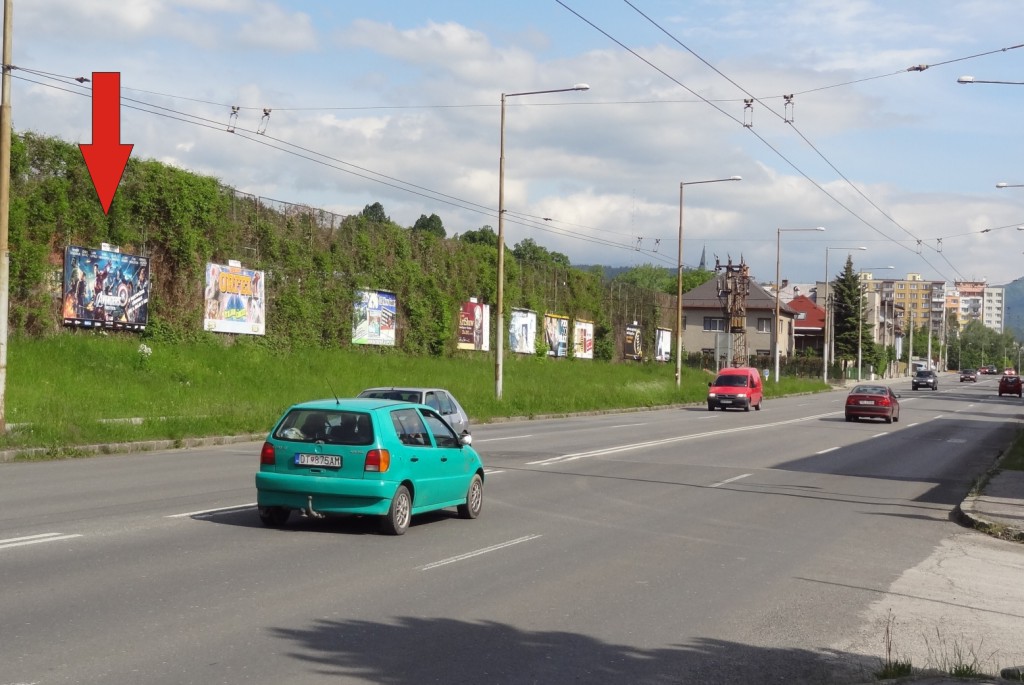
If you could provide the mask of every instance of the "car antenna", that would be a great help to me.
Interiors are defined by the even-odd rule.
[[[326,381],[336,401],[336,405],[340,405],[340,400],[337,395],[337,394],[334,390],[329,381]]]

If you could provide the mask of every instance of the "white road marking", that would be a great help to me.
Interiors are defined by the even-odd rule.
[[[421,570],[429,570],[484,554],[502,549],[517,544],[539,538],[541,534],[534,534],[525,536],[502,543],[438,561],[423,566]]]
[[[72,539],[83,536],[78,534],[44,533],[43,534],[0,540],[0,549],[5,549],[21,546]]]
[[[647,423],[634,423],[630,424],[622,424],[610,426],[607,428],[614,428],[631,427],[647,425]]]
[[[500,469],[493,469],[485,468],[484,471],[485,475],[489,475],[501,473],[505,472],[504,470]]]
[[[753,475],[753,474],[748,473],[742,475],[731,478],[714,484],[708,487],[715,488],[734,482]]]
[[[838,448],[840,447],[837,446],[829,448],[816,452],[816,455],[821,455],[840,449]]]
[[[933,419],[938,419],[943,418],[944,415],[940,415],[942,414],[934,416]]]
[[[508,440],[512,440],[532,437],[532,434],[525,435],[521,435],[505,437],[485,439],[474,439],[474,443],[483,442],[490,442]]]
[[[965,443],[968,441],[965,439],[950,439],[946,440],[947,443],[951,443],[958,444]]]
[[[826,413],[773,423],[734,427],[713,431],[625,445],[580,453],[574,453],[530,462],[526,464],[543,466],[616,453],[669,444],[701,438],[752,430],[769,428],[811,420],[834,415],[839,412]]]
[[[246,504],[227,507],[190,512],[166,516],[166,518],[185,518],[192,517],[199,518],[211,516],[221,513],[240,511],[254,508],[258,505],[255,502]]]
[[[918,423],[920,422],[914,422],[916,423],[911,423],[906,426],[908,428],[914,427],[920,424]]]
[[[889,435],[889,433],[880,433],[875,435],[873,436],[870,437],[883,437],[887,435]]]

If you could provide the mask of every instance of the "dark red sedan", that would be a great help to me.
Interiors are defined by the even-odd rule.
[[[899,422],[899,395],[893,392],[890,387],[883,385],[862,384],[854,387],[848,395],[845,405],[845,419],[849,422],[864,418],[879,418],[884,419],[886,423]]]

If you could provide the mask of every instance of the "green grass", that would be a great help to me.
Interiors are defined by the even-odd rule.
[[[0,438],[0,450],[44,446],[52,456],[75,456],[74,445],[258,433],[266,431],[286,407],[298,401],[351,395],[374,385],[417,385],[446,387],[455,394],[476,423],[503,417],[523,417],[704,402],[711,373],[684,367],[681,388],[675,388],[673,365],[661,363],[622,363],[509,356],[504,364],[502,401],[496,399],[493,355],[469,354],[455,358],[412,357],[381,348],[281,352],[268,349],[243,336],[231,347],[215,337],[208,342],[176,345],[146,341],[153,353],[147,358],[140,354],[138,338],[80,332],[39,340],[10,340],[5,410],[9,433]],[[766,397],[825,390],[820,380],[783,378],[780,384],[768,383]]]
[[[998,468],[1014,470],[1024,470],[1024,430],[1018,434],[1016,439],[1000,463]]]

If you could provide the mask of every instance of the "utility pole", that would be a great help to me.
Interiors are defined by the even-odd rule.
[[[7,365],[9,297],[10,270],[9,265],[9,237],[11,128],[12,124],[11,107],[11,84],[13,0],[4,0],[2,63],[2,86],[0,86],[0,434],[6,433],[6,410],[5,406]]]

